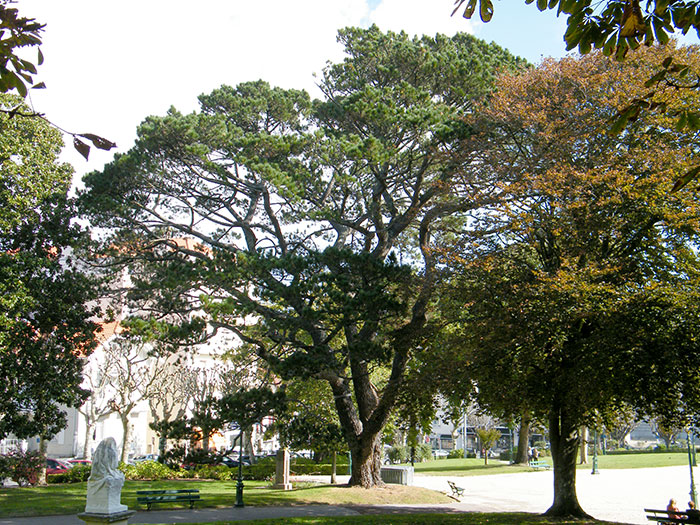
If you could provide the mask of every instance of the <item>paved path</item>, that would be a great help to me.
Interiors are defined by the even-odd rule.
[[[519,511],[541,513],[551,505],[553,476],[551,471],[525,473],[460,477],[456,476],[414,476],[414,485],[449,493],[447,479],[466,489],[461,502],[448,505],[394,505],[352,506],[304,505],[288,507],[249,507],[240,508],[180,510],[139,512],[128,522],[133,524],[209,522],[223,520],[244,520],[307,516],[349,516],[372,513],[503,511]],[[632,524],[648,524],[643,511],[645,507],[665,508],[669,498],[674,497],[682,507],[689,497],[689,467],[664,467],[649,469],[602,470],[599,475],[591,475],[589,470],[579,470],[577,474],[577,490],[581,506],[595,518]],[[49,516],[28,518],[0,518],[0,525],[84,525],[76,516]],[[348,479],[340,475],[338,482],[343,484]],[[319,477],[317,481],[328,482],[328,477]]]
[[[577,492],[580,504],[586,512],[598,519],[634,524],[648,524],[643,508],[665,508],[670,498],[674,497],[683,510],[689,498],[690,481],[688,467],[663,467],[644,469],[601,470],[599,474],[593,475],[587,470],[577,470]],[[461,509],[479,511],[520,511],[538,513],[544,512],[552,503],[553,493],[553,473],[548,471],[526,473],[460,477],[441,477],[415,476],[413,484],[449,493],[447,478],[465,489],[465,494],[461,499]]]

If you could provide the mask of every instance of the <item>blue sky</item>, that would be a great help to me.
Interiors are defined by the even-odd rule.
[[[80,133],[91,132],[115,141],[123,152],[133,144],[137,126],[147,115],[162,114],[172,105],[185,113],[197,109],[197,96],[224,84],[235,85],[260,78],[286,88],[304,88],[319,97],[313,74],[321,71],[326,62],[342,59],[342,51],[335,38],[339,27],[377,25],[384,30],[405,31],[410,34],[448,34],[463,31],[496,43],[534,63],[547,56],[560,57],[566,54],[563,38],[566,20],[549,11],[540,13],[534,5],[525,5],[524,0],[495,0],[493,20],[487,24],[462,18],[460,13],[450,17],[455,0],[267,0],[259,3],[248,0],[74,0],[16,0],[19,12],[47,24],[42,49],[46,59],[37,76],[48,88],[31,94],[34,107],[64,129]],[[63,158],[74,165],[78,174],[101,168],[113,155],[95,150],[87,163],[68,147]]]

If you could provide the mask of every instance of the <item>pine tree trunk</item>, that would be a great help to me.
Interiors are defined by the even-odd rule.
[[[167,437],[164,435],[160,435],[159,438],[159,446],[158,444],[159,456],[162,459],[165,455],[167,444]]]
[[[579,439],[576,426],[568,418],[565,410],[553,410],[550,416],[549,433],[554,471],[554,497],[552,506],[544,513],[548,516],[590,518],[583,510],[578,501],[576,491],[576,467],[578,452],[578,445]]]

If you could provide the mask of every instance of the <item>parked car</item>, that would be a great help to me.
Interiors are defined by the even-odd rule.
[[[68,460],[68,462],[71,466],[80,465],[90,466],[92,465],[92,461],[88,459],[80,458],[73,458]]]
[[[145,454],[147,455],[138,456],[133,458],[132,461],[134,463],[146,461],[157,461],[160,455],[156,454]]]
[[[235,467],[235,468],[239,467],[239,462],[238,458],[233,458],[229,456],[225,456],[221,458],[218,464],[227,466],[232,468]],[[243,458],[241,462],[242,466],[249,466],[250,464],[249,459],[248,461],[247,456],[243,456]]]
[[[46,473],[49,474],[60,474],[69,471],[72,467],[69,463],[64,461],[53,458],[46,458],[46,466],[47,464]]]
[[[437,449],[433,449],[432,452],[434,458],[437,459],[443,459],[448,457],[449,453],[447,450]]]

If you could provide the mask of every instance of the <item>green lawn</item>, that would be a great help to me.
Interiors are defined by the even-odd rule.
[[[549,519],[536,515],[524,513],[465,513],[461,514],[422,514],[400,515],[370,515],[350,517],[333,517],[287,518],[272,520],[234,521],[225,521],[217,522],[213,525],[229,525],[240,524],[265,525],[361,525],[479,525],[488,523],[490,525],[592,525],[611,524],[615,523],[592,520],[561,520]],[[204,525],[195,523],[186,525]]]
[[[251,506],[321,504],[390,504],[413,503],[447,503],[453,501],[443,494],[416,487],[405,487],[398,485],[390,485],[385,489],[368,490],[338,486],[307,484],[298,484],[292,492],[269,489],[267,482],[245,482],[244,498],[245,504]],[[49,485],[45,487],[15,488],[0,489],[0,517],[48,515],[53,514],[74,514],[84,510],[86,489],[86,483]],[[133,509],[138,508],[135,492],[139,490],[156,489],[199,488],[202,496],[200,506],[213,507],[233,506],[235,499],[235,481],[226,482],[193,480],[175,480],[151,482],[127,481],[122,494],[122,502]],[[416,474],[429,475],[460,476],[526,472],[531,470],[527,467],[504,464],[494,460],[485,468],[481,459],[445,459],[416,464]],[[599,456],[599,469],[639,468],[687,465],[687,455],[683,453],[664,453],[658,454]],[[162,509],[183,507],[174,502],[157,506]],[[454,523],[484,523],[477,521],[460,521]],[[489,521],[489,523],[512,523],[509,521]],[[591,469],[590,464],[578,468]],[[511,519],[507,515],[498,519]],[[324,523],[311,521],[300,523]],[[552,458],[542,458],[550,462]]]
[[[415,464],[415,472],[424,475],[451,476],[460,476],[483,475],[512,473],[532,471],[528,466],[510,465],[493,459],[489,459],[489,464],[485,467],[483,459],[439,459]],[[610,455],[598,455],[598,469],[651,468],[669,466],[688,465],[688,453],[673,452],[671,453]],[[592,469],[591,457],[590,462],[586,465],[579,465],[579,469]],[[540,459],[552,464],[551,457],[542,457]]]
[[[271,490],[267,482],[246,481],[244,491],[244,503],[250,506],[323,504],[368,504],[449,503],[455,501],[441,493],[418,487],[409,487],[398,485],[389,485],[384,489],[367,490],[355,487],[308,484],[296,484],[293,491]],[[0,518],[7,517],[61,514],[75,514],[84,510],[86,493],[86,483],[52,485],[39,487],[0,489]],[[202,500],[198,505],[204,507],[229,507],[235,503],[236,482],[187,480],[149,482],[141,481],[127,481],[123,487],[121,502],[132,509],[137,509],[136,490],[149,490],[191,488],[199,488]],[[183,504],[173,503],[158,504],[158,509],[183,508]]]

